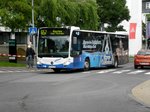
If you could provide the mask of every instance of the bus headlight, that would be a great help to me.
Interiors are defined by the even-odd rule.
[[[37,64],[41,64],[38,60],[37,63]]]

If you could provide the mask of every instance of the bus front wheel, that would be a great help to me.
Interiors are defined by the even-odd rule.
[[[86,59],[84,63],[84,71],[88,71],[90,68],[90,63],[89,59]]]

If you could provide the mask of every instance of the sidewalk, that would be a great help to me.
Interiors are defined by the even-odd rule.
[[[133,87],[132,92],[133,96],[137,99],[136,100],[145,105],[149,107],[150,107],[150,80],[143,82],[142,84],[138,85],[134,88]]]

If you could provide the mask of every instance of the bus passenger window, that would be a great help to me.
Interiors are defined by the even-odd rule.
[[[77,44],[77,37],[73,37],[73,44]]]
[[[81,49],[81,42],[80,41],[77,37],[73,37],[72,48],[72,49],[76,51],[80,51]]]

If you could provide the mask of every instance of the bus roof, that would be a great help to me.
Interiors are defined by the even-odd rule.
[[[124,31],[120,31],[112,32],[100,31],[87,30],[82,30],[78,29],[80,30],[74,30],[76,31],[87,32],[100,33],[104,33],[102,34],[108,33],[106,34],[111,34],[124,35],[128,35],[128,33]]]
[[[65,27],[41,27],[38,29],[54,29],[52,28],[57,29],[58,28],[58,29],[62,28],[71,29],[80,29],[80,27],[72,26],[63,26]]]

